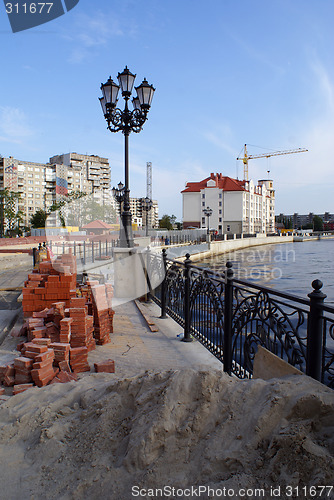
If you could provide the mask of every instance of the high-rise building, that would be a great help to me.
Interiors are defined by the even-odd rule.
[[[51,191],[45,187],[51,185],[48,180],[47,167],[45,164],[18,160],[10,156],[7,158],[0,158],[0,188],[7,188],[20,194],[20,199],[17,204],[17,209],[21,210],[23,214],[23,225],[29,225],[30,217],[39,209],[44,209],[48,206],[46,201],[50,199],[46,194]]]
[[[110,188],[110,168],[108,159],[93,155],[81,155],[73,153],[51,157],[50,162],[45,164],[18,160],[12,157],[4,158],[0,156],[0,189],[5,188],[20,193],[20,199],[16,207],[23,212],[23,225],[29,226],[31,216],[39,209],[48,210],[52,204],[62,199],[71,193],[78,191],[91,195],[95,201],[102,205],[110,202],[111,197]]]
[[[135,219],[139,227],[146,227],[146,212],[143,208],[143,198],[138,198],[130,197],[130,210],[132,217],[132,222],[135,223]],[[159,227],[159,223],[158,200],[152,200],[153,204],[151,210],[148,211],[147,216],[147,223],[148,227],[154,229]],[[120,206],[116,201],[114,206],[116,210],[118,217],[120,216]]]
[[[49,161],[50,164],[67,166],[67,188],[69,193],[77,191],[83,192],[87,194],[92,194],[94,200],[101,204],[110,201],[110,168],[108,159],[93,155],[86,155],[74,153],[68,153],[51,157]]]

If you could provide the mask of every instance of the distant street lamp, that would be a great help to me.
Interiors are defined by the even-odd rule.
[[[209,237],[210,233],[210,224],[209,226],[210,216],[211,216],[213,212],[211,208],[208,207],[202,211],[206,215],[207,219],[207,234]]]
[[[141,199],[142,211],[143,209],[146,213],[146,219],[145,217],[146,225],[146,236],[148,236],[148,212],[152,209],[153,203],[153,201],[148,197]]]
[[[124,186],[122,182],[120,181],[117,188],[113,187],[112,190],[113,197],[115,198],[119,205],[119,213],[121,217],[122,209],[122,204],[124,201]]]
[[[125,140],[125,183],[122,204],[123,209],[121,214],[120,247],[134,247],[132,231],[132,224],[130,208],[129,171],[129,156],[128,139],[131,132],[139,133],[142,129],[147,117],[151,104],[155,89],[144,79],[140,86],[136,87],[137,97],[133,97],[132,101],[133,109],[129,109],[128,104],[132,91],[136,75],[132,74],[126,66],[122,73],[118,73],[117,77],[119,84],[118,86],[110,77],[105,84],[101,84],[101,88],[103,96],[100,101],[104,116],[108,124],[108,129],[112,132],[116,132],[120,131],[124,134]],[[116,107],[118,100],[117,98],[120,87],[125,101],[124,111]]]

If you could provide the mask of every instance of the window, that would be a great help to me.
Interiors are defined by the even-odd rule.
[[[231,229],[230,225],[227,225],[227,231],[230,231]]]
[[[220,206],[222,206],[222,202],[220,200],[219,205]]]
[[[222,218],[219,218],[219,222],[222,222]]]
[[[202,206],[205,207],[205,202],[202,202]]]
[[[219,210],[219,214],[222,214],[222,210],[220,208]]]
[[[202,198],[205,198],[205,193],[203,193],[202,196]]]
[[[202,221],[202,225],[205,225],[205,219],[203,216]]]
[[[221,200],[222,196],[222,193],[219,193],[219,197]]]

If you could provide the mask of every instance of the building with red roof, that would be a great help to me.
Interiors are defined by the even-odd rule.
[[[96,234],[94,235],[101,234],[109,234],[110,231],[114,229],[114,226],[107,223],[101,220],[95,220],[83,226],[82,227],[81,229],[86,231],[89,234]]]
[[[198,182],[187,182],[185,189],[181,192],[183,199],[183,225],[184,229],[191,227],[207,228],[206,208],[210,208],[212,212],[210,219],[210,228],[221,234],[232,233],[238,234],[243,233],[269,233],[275,231],[275,193],[272,180],[259,180],[256,186],[252,180],[248,181],[236,179],[217,173],[211,173],[210,176]]]

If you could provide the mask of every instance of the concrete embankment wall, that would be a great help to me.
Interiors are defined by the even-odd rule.
[[[293,236],[273,236],[271,237],[254,237],[242,239],[237,239],[222,241],[214,241],[210,243],[210,250],[190,255],[192,261],[198,261],[210,257],[231,252],[234,251],[244,249],[251,247],[272,244],[277,244],[284,243],[293,242]]]

